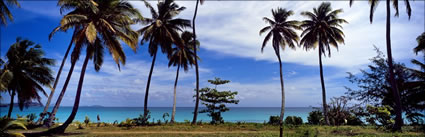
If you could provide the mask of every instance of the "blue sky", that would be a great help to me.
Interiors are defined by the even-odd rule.
[[[203,59],[200,63],[200,87],[210,86],[206,81],[215,77],[231,80],[230,84],[219,86],[219,89],[238,91],[239,107],[279,107],[281,98],[279,79],[279,68],[277,60],[269,42],[263,53],[259,52],[264,36],[259,36],[259,30],[266,25],[261,17],[271,17],[271,9],[279,7],[290,9],[294,11],[295,15],[289,18],[295,20],[304,20],[300,13],[318,6],[322,2],[314,1],[206,1],[199,9],[197,24],[197,33],[201,43],[201,49],[198,55]],[[332,57],[323,59],[327,97],[342,96],[346,91],[344,86],[354,87],[346,80],[347,72],[359,73],[359,69],[365,69],[370,61],[368,60],[376,55],[372,45],[375,45],[385,52],[385,4],[381,2],[376,10],[373,24],[369,24],[369,7],[366,1],[356,1],[350,9],[348,2],[344,1],[332,1],[333,10],[341,8],[345,11],[339,17],[346,19],[350,24],[344,24],[345,45],[340,45],[339,50],[332,49]],[[139,46],[136,54],[123,44],[127,57],[126,65],[119,72],[110,55],[105,56],[105,62],[100,72],[95,72],[93,65],[89,64],[89,68],[85,78],[81,102],[81,106],[92,105],[115,106],[143,106],[143,102],[147,78],[152,58],[147,54],[147,46]],[[55,1],[20,1],[22,7],[12,9],[15,21],[1,28],[1,52],[3,56],[9,46],[14,43],[17,36],[29,39],[42,45],[46,52],[46,56],[57,60],[57,65],[51,69],[57,71],[60,62],[69,43],[71,31],[66,33],[58,32],[50,42],[47,35],[60,23],[61,15]],[[317,50],[306,51],[298,47],[295,51],[287,49],[282,54],[287,107],[319,106],[321,102],[321,94]],[[412,16],[409,21],[402,1],[400,5],[400,17],[392,19],[392,36],[393,55],[396,61],[412,66],[408,61],[413,58],[422,59],[421,55],[417,56],[411,51],[416,44],[415,38],[424,31],[424,14],[425,3],[421,1],[412,1]],[[172,106],[172,95],[176,69],[167,67],[168,60],[164,55],[160,55],[157,60],[152,80],[149,101],[149,106],[167,107]],[[177,107],[190,107],[194,106],[193,98],[195,83],[194,69],[190,69],[187,73],[181,73],[177,92]],[[82,62],[80,59],[77,65],[70,84],[64,98],[62,106],[72,106]],[[194,1],[177,1],[179,5],[188,8],[180,14],[181,18],[191,19],[194,11]],[[143,16],[151,17],[143,2],[136,1],[130,2],[141,11]],[[56,90],[60,91],[70,65],[69,58]],[[1,101],[6,103],[10,100],[6,93],[1,95],[5,98]],[[134,25],[133,29],[140,29],[143,25]],[[55,94],[55,103],[58,94]],[[42,99],[43,104],[47,98]],[[155,4],[155,0],[150,3]]]

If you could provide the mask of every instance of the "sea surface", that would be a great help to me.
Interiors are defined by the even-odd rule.
[[[98,114],[100,118],[100,121],[105,122],[113,123],[115,120],[119,122],[123,121],[127,118],[134,118],[139,117],[139,115],[143,114],[143,107],[87,107],[81,106],[79,109],[75,119],[81,122],[85,120],[85,116],[89,117],[91,121],[96,122]],[[229,122],[251,122],[260,123],[267,122],[271,115],[280,115],[280,107],[230,107],[230,111],[222,113],[224,121]],[[286,107],[285,110],[285,116],[298,116],[302,118],[303,122],[307,122],[308,113],[314,110],[313,108],[309,107]],[[148,121],[159,120],[164,121],[163,116],[164,113],[169,113],[170,117],[166,117],[166,120],[170,120],[171,116],[172,108],[170,107],[150,107],[149,109],[151,113],[151,119]],[[193,107],[177,107],[176,114],[176,122],[183,122],[186,120],[192,120],[193,116]],[[30,107],[20,111],[18,107],[14,107],[14,109],[12,113],[12,117],[16,118],[17,114],[22,115],[27,115],[33,113],[37,114],[37,116],[43,111],[44,107]],[[67,119],[70,114],[72,107],[60,107],[56,115],[59,119],[59,122],[63,122]],[[201,120],[205,122],[212,120],[206,113],[200,113],[198,116],[198,120]],[[1,107],[0,116],[7,115],[8,107]],[[201,110],[206,108],[200,108]],[[50,110],[53,108],[49,108]]]

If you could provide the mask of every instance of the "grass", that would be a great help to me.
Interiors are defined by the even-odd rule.
[[[217,125],[204,124],[198,125],[192,125],[185,123],[177,123],[172,125],[168,124],[149,126],[141,126],[126,128],[128,127],[119,127],[111,125],[102,125],[98,127],[97,124],[91,124],[87,126],[83,125],[83,129],[79,129],[76,124],[71,125],[66,131],[67,134],[61,136],[70,136],[75,137],[79,136],[90,137],[104,136],[109,137],[133,137],[137,136],[156,137],[185,137],[189,136],[198,137],[237,137],[244,136],[267,137],[271,137],[278,136],[279,132],[279,127],[260,123],[228,123]],[[425,136],[424,132],[415,127],[407,126],[403,127],[403,133],[394,133],[381,129],[377,129],[372,126],[328,126],[306,125],[299,126],[284,126],[284,137],[315,137],[328,136],[347,137],[351,136],[366,137],[423,137]],[[34,132],[46,130],[47,129],[37,128],[25,131],[23,130],[14,130],[11,132]]]

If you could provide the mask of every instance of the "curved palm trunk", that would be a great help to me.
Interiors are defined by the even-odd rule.
[[[45,126],[49,127],[52,126],[55,116],[55,115],[57,112],[59,108],[61,102],[63,98],[65,93],[70,80],[75,66],[75,62],[70,64],[72,65],[71,66],[69,71],[65,82],[61,92],[52,111],[51,114],[48,119],[47,123],[45,123]]]
[[[64,133],[64,132],[69,125],[70,124],[71,124],[75,117],[77,113],[79,106],[80,98],[83,85],[83,84],[85,73],[90,56],[91,55],[86,55],[82,68],[80,75],[80,77],[77,89],[74,105],[71,113],[67,120],[60,126],[56,128],[54,128],[48,131],[48,132],[50,131],[52,133]],[[89,52],[88,50],[87,52]]]
[[[45,107],[43,111],[40,116],[39,121],[38,119],[37,124],[41,124],[41,123],[46,115],[47,112],[50,105],[52,99],[58,82],[60,78],[61,73],[65,62],[66,62],[67,57],[72,46],[73,42],[72,38],[70,43],[66,51],[62,61],[61,65],[59,69],[56,77],[55,80],[52,90],[45,105]]]
[[[388,0],[386,2],[387,17],[386,22],[386,42],[387,48],[388,62],[390,78],[390,82],[392,91],[394,98],[395,105],[395,110],[396,116],[395,123],[392,128],[393,131],[401,131],[401,126],[403,125],[402,114],[402,109],[399,91],[398,90],[394,74],[393,65],[392,55],[391,50],[390,28],[390,17],[391,19],[390,12],[390,1]]]
[[[8,113],[7,118],[11,118],[11,114],[14,106],[14,98],[16,93],[13,91],[12,90],[11,100],[9,106],[10,104]]]
[[[322,95],[323,107],[323,111],[325,119],[326,124],[329,125],[330,125],[327,111],[328,107],[327,106],[326,99],[326,95],[324,79],[323,75],[322,60],[322,54],[321,50],[322,46],[321,42],[318,43],[320,43],[319,48],[319,62],[320,72],[320,76],[322,91]]]
[[[178,80],[179,74],[180,65],[178,65],[177,69],[175,82],[174,85],[174,90],[173,105],[172,114],[170,123],[174,123],[175,121],[176,105],[176,92]]]
[[[148,97],[150,85],[152,75],[154,67],[157,54],[157,49],[154,54],[151,66],[150,71],[148,78],[146,89],[144,104],[144,118],[147,118],[148,112]]]
[[[197,51],[196,42],[193,42],[194,53],[195,59],[195,63],[196,81],[196,99],[195,103],[194,114],[192,122],[192,124],[196,124],[198,112],[199,102],[199,70],[198,72]],[[196,5],[193,20],[192,19],[193,36],[194,41],[196,41],[196,37],[195,22],[198,8],[199,2],[201,0],[196,0]]]
[[[285,109],[285,99],[284,84],[282,70],[282,64],[281,59],[279,54],[277,55],[278,57],[280,69],[280,81],[281,87],[282,97],[281,101],[282,101],[281,103],[282,107],[281,105],[280,121],[280,129],[279,127],[280,131],[280,135],[279,133],[280,137],[284,136],[283,135],[283,121]]]

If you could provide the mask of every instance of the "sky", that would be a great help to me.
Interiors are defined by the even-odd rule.
[[[200,87],[213,87],[206,81],[218,77],[231,81],[231,83],[219,86],[218,90],[227,90],[238,91],[236,98],[240,100],[239,105],[229,105],[236,107],[280,107],[281,96],[278,61],[270,42],[262,53],[260,49],[265,35],[259,36],[259,30],[267,25],[261,18],[272,16],[271,10],[279,7],[293,10],[295,14],[289,17],[290,20],[303,20],[307,19],[299,14],[304,11],[310,11],[320,5],[321,1],[206,1],[199,9],[196,23],[197,35],[201,44],[198,54],[201,59],[199,64],[200,80]],[[348,1],[331,1],[332,9],[344,9],[339,18],[346,19],[350,24],[343,24],[345,36],[345,44],[339,45],[339,49],[331,49],[332,56],[323,59],[325,82],[328,102],[332,97],[342,96],[347,91],[345,87],[356,87],[347,80],[347,71],[358,75],[361,69],[366,69],[372,57],[377,56],[373,46],[378,47],[381,51],[385,51],[385,3],[381,2],[375,11],[373,24],[369,23],[369,4],[364,1],[357,1],[350,7]],[[127,58],[126,64],[119,69],[109,54],[105,54],[105,61],[100,71],[96,72],[92,63],[89,63],[85,78],[80,105],[85,106],[96,105],[141,107],[143,104],[146,84],[152,59],[147,52],[147,46],[139,44],[137,51],[133,52],[127,45],[123,45]],[[59,23],[62,16],[59,11],[55,1],[20,1],[21,8],[11,8],[15,20],[6,26],[1,26],[1,55],[5,55],[7,49],[20,37],[31,40],[42,45],[47,57],[56,59],[56,65],[52,67],[55,76],[66,49],[71,39],[71,31],[57,33],[49,42],[48,35]],[[283,75],[285,83],[286,107],[296,107],[319,106],[322,101],[317,49],[306,51],[301,47],[294,50],[286,49],[281,53],[283,64]],[[400,2],[400,17],[391,17],[391,36],[393,56],[395,61],[404,63],[410,67],[415,67],[410,63],[410,59],[423,59],[421,55],[414,54],[412,50],[417,44],[415,38],[425,31],[425,5],[424,1],[411,1],[412,15],[409,20],[406,12],[404,2]],[[149,106],[156,107],[171,107],[176,68],[167,66],[168,61],[165,55],[159,54],[154,69],[149,96]],[[177,107],[194,107],[195,70],[191,68],[187,73],[181,71],[177,91]],[[61,106],[73,106],[75,94],[83,59],[80,59],[76,66]],[[192,19],[195,6],[195,1],[176,1],[177,4],[187,8],[177,17],[187,19]],[[55,102],[64,82],[70,66],[69,58],[66,63],[53,100]],[[129,1],[146,17],[151,17],[149,12],[141,1]],[[2,103],[11,101],[8,94],[3,93]],[[137,30],[144,26],[138,24],[131,27]],[[42,103],[46,103],[47,97],[42,97]],[[149,1],[153,6],[158,1]],[[391,16],[396,11],[392,7]]]

